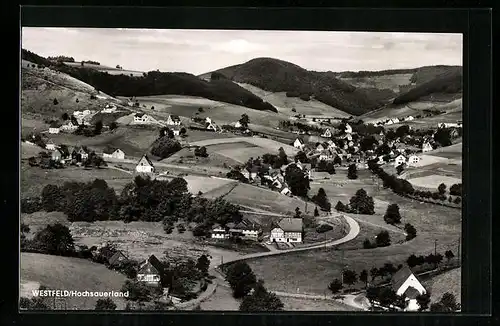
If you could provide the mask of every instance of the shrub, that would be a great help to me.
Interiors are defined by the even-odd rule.
[[[316,232],[319,233],[323,233],[333,230],[333,226],[332,226],[328,224],[321,224],[316,228]]]
[[[59,102],[58,101],[55,97],[53,100],[53,104],[56,105],[58,105]]]

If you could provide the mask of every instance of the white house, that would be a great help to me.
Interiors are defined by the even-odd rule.
[[[169,125],[175,126],[179,126],[181,123],[180,117],[177,115],[169,115],[166,121],[166,124]]]
[[[326,150],[319,155],[319,159],[320,161],[324,160],[326,161],[335,159],[336,153],[331,150]]]
[[[411,116],[406,117],[405,120],[406,121],[410,121],[414,120],[414,117],[410,115]]]
[[[152,254],[147,260],[140,264],[139,269],[137,273],[137,279],[139,282],[143,282],[147,284],[156,286],[160,285],[161,278],[161,274],[163,271],[163,264]]]
[[[205,124],[206,124],[206,128],[207,130],[211,130],[215,132],[218,130],[217,125],[210,120],[210,122],[207,121]],[[209,119],[211,118],[206,118]]]
[[[409,268],[405,266],[394,274],[392,278],[391,284],[392,288],[396,293],[398,295],[405,295],[406,306],[405,311],[415,311],[419,309],[418,301],[416,300],[417,296],[424,294],[427,292],[426,290]]]
[[[148,159],[147,155],[143,155],[141,159],[139,161],[136,167],[136,171],[140,173],[154,173],[155,169],[153,164],[149,158]]]
[[[326,150],[327,146],[324,145],[320,143],[320,144],[317,145],[316,150],[318,152],[324,152],[322,151]]]
[[[345,133],[352,133],[352,128],[347,122],[345,128]]]
[[[391,119],[384,124],[386,125],[390,125],[394,124],[393,120]]]
[[[410,156],[409,156],[407,164],[410,166],[416,166],[420,161],[420,157],[419,157],[416,155],[412,155]]]
[[[289,196],[291,195],[291,192],[289,188],[285,185],[281,184],[282,183],[278,181],[280,180],[276,180],[275,182],[279,182],[280,184],[279,190],[281,194]]]
[[[303,222],[302,218],[293,218],[283,218],[271,231],[270,241],[277,242],[287,242],[300,243],[302,242],[303,228]]]
[[[108,158],[123,159],[125,158],[125,154],[122,150],[113,148],[107,148],[103,150],[103,158]]]
[[[48,131],[51,134],[58,134],[60,131],[60,127],[57,123],[53,122],[55,123],[51,123]]]
[[[394,165],[396,167],[402,164],[404,164],[408,161],[407,160],[405,156],[401,154],[402,155],[399,155],[395,158]]]
[[[304,147],[304,145],[305,145],[303,140],[299,138],[296,138],[296,139],[293,144],[294,147],[300,149],[301,151]]]
[[[423,143],[422,148],[422,152],[426,152],[434,150],[433,149],[432,145],[427,141]]]
[[[147,115],[143,113],[135,113],[133,122],[139,124],[151,123],[154,122],[154,119],[148,115]]]
[[[240,122],[238,121],[237,121],[234,123],[234,127],[237,128],[241,128],[242,126]]]
[[[68,122],[60,127],[60,130],[65,131],[71,132],[75,131],[78,127],[77,125],[73,124],[73,122],[72,121],[68,121]]]
[[[321,136],[327,138],[331,138],[332,136],[331,130],[328,127],[323,133]]]
[[[335,149],[336,147],[336,145],[334,141],[330,140],[328,142],[328,147],[331,149]]]
[[[174,135],[175,136],[179,136],[180,134],[181,127],[178,125],[174,125],[171,129]]]
[[[232,223],[228,223],[230,235],[245,238],[245,239],[258,240],[262,233],[262,228],[257,224],[247,219],[243,219],[241,222],[233,226]]]
[[[214,239],[225,239],[229,238],[229,233],[226,229],[226,228],[218,224],[215,224],[212,229],[211,232],[211,238]]]
[[[46,144],[45,148],[52,151],[56,149],[56,145],[50,138],[46,143]]]

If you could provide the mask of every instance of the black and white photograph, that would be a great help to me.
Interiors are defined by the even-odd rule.
[[[109,311],[230,311],[250,313],[281,311],[296,311],[418,313],[461,312],[462,181],[463,85],[463,33],[447,33],[275,30],[237,30],[22,27],[20,57],[20,215],[19,310],[24,311],[84,310]]]

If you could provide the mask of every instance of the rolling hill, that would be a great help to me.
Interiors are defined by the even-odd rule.
[[[356,87],[341,80],[332,72],[321,72],[309,71],[292,63],[271,58],[256,58],[245,63],[224,68],[201,75],[200,78],[221,80],[228,79],[235,82],[249,84],[269,92],[286,92],[288,97],[298,97],[306,101],[311,98],[352,115],[360,115],[382,106],[397,95],[391,89],[362,88]]]
[[[228,80],[216,80],[208,82],[188,73],[166,73],[155,71],[150,72],[139,77],[123,75],[115,75],[89,68],[69,66],[61,62],[55,63],[24,49],[22,51],[22,59],[30,61],[38,65],[46,66],[80,80],[91,85],[97,89],[114,96],[124,96],[128,97],[137,96],[166,95],[171,94],[197,96],[218,101],[245,106],[257,110],[265,110],[277,112],[275,107],[236,84]]]

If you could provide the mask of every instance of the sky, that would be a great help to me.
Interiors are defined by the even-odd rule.
[[[320,71],[351,71],[414,68],[429,65],[462,65],[462,34],[362,32],[298,31],[213,30],[175,30],[88,28],[46,28],[22,27],[22,47],[45,57],[49,56],[64,55],[72,57],[77,61],[86,60],[98,61],[103,65],[114,66],[121,65],[124,69],[142,71],[187,72],[197,75],[225,67],[246,62],[257,57],[269,57],[291,62],[309,70]]]

